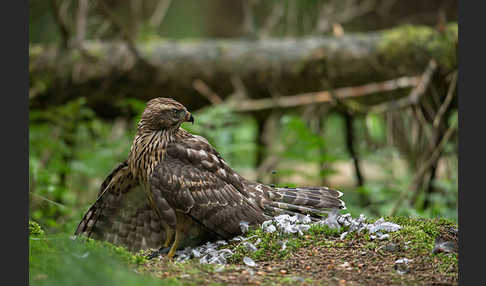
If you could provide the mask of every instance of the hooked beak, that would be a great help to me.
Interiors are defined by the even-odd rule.
[[[187,112],[185,119],[186,122],[192,122],[190,123],[194,124],[194,118],[190,112]]]

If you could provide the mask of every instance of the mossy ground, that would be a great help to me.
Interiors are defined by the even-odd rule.
[[[371,240],[368,233],[350,234],[343,240],[339,240],[339,232],[324,226],[314,226],[303,236],[294,235],[280,236],[263,232],[259,229],[252,230],[244,235],[253,243],[260,237],[259,250],[252,253],[236,241],[226,246],[236,251],[228,265],[201,265],[195,260],[180,263],[171,261],[165,258],[146,260],[140,254],[146,255],[146,251],[134,256],[122,248],[90,240],[86,243],[77,242],[77,254],[87,250],[94,252],[90,259],[79,260],[75,273],[80,271],[79,276],[97,276],[101,284],[134,285],[151,285],[155,283],[166,285],[226,285],[231,284],[278,285],[357,285],[402,285],[457,284],[458,276],[457,253],[447,253],[432,254],[435,239],[439,237],[457,242],[457,224],[449,220],[399,217],[388,217],[384,219],[402,225],[402,230],[390,234],[390,239],[381,241]],[[31,259],[30,274],[33,285],[48,285],[37,279],[42,271],[53,273],[53,269],[40,269],[40,260],[49,261],[52,268],[63,261],[53,260],[48,248],[32,252],[33,242],[31,239]],[[394,261],[402,258],[411,259],[408,274],[398,274],[394,267]],[[72,272],[64,264],[50,282],[68,282],[63,276],[73,276]],[[252,257],[259,265],[251,269],[242,263],[243,256]],[[285,252],[281,250],[281,240],[287,240]],[[113,279],[113,273],[122,278]],[[33,258],[38,259],[36,263],[32,264]],[[38,249],[48,245],[37,245]],[[98,266],[87,267],[87,263]],[[60,285],[63,283],[52,283],[50,285]],[[88,282],[82,279],[79,284]]]

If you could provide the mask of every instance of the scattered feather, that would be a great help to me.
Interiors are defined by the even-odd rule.
[[[348,213],[340,215],[338,210],[333,210],[326,218],[313,222],[309,215],[293,215],[283,214],[275,217],[262,223],[261,227],[264,232],[271,233],[275,233],[279,235],[296,234],[301,236],[309,230],[313,224],[317,224],[326,225],[331,228],[340,230],[345,227],[348,229],[340,234],[341,240],[351,233],[355,232],[360,233],[367,230],[370,234],[370,238],[380,240],[389,239],[389,234],[384,232],[393,232],[402,229],[398,224],[387,222],[382,218],[371,224],[366,223],[366,218],[362,213],[358,218],[354,218]],[[182,262],[194,258],[199,258],[199,262],[205,264],[226,264],[228,259],[235,253],[229,248],[219,249],[231,242],[240,242],[247,251],[254,252],[258,250],[258,246],[262,240],[255,235],[249,237],[237,236],[227,241],[223,240],[219,240],[215,242],[209,242],[194,248],[188,247],[183,250],[176,251],[176,261]],[[410,261],[405,259],[395,261],[396,268],[399,273],[407,273],[407,268],[399,265],[406,264]],[[447,242],[436,242],[437,249],[446,249],[444,252],[448,251],[450,244]],[[250,257],[244,257],[243,262],[248,266],[253,267],[257,265]],[[246,233],[249,229],[249,224],[245,221],[240,222],[241,232]],[[288,240],[280,241],[281,246],[281,251],[286,250]],[[249,241],[257,237],[254,243]]]
[[[242,233],[244,234],[248,232],[249,228],[249,223],[245,221],[241,221],[240,224],[240,228]]]
[[[257,266],[257,265],[254,260],[249,257],[245,256],[243,259],[244,264],[250,267],[253,267]]]

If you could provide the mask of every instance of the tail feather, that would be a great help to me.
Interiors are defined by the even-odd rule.
[[[273,216],[283,214],[287,214],[293,216],[297,215],[298,216],[304,215],[302,213],[276,207],[271,206],[269,205],[265,205],[264,207],[265,211],[273,215]],[[312,221],[318,221],[319,219],[315,217],[312,216],[310,217]],[[271,218],[270,216],[269,219]]]
[[[317,208],[342,208],[344,202],[334,196],[327,194],[323,194],[319,196],[312,193],[309,193],[305,191],[287,191],[283,192],[279,191],[280,192],[276,192],[277,196],[281,202],[288,203],[294,203],[292,204],[311,206]]]
[[[340,198],[343,194],[342,192],[324,187],[310,187],[288,188],[268,188],[271,201],[266,204],[265,209],[274,215],[283,213],[292,214],[308,214],[312,216],[318,216],[329,213],[333,209],[346,209],[345,203]]]
[[[90,237],[94,226],[98,220],[101,214],[102,210],[99,206],[95,204],[88,211],[84,216],[78,225],[74,235],[78,235],[83,234],[89,237]]]
[[[306,206],[290,204],[291,203],[273,202],[269,204],[271,205],[270,206],[278,207],[276,208],[282,209],[300,212],[301,213],[312,213],[323,214],[327,214],[331,211],[326,211],[319,209],[306,207]]]
[[[337,190],[326,188],[328,187],[301,187],[297,188],[275,188],[278,192],[295,193],[313,195],[318,197],[327,196],[335,198],[340,198],[343,194],[343,193]]]

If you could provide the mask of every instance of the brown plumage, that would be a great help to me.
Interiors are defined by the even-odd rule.
[[[283,213],[296,214],[309,214],[315,217],[334,208],[345,208],[343,201],[339,199],[343,193],[325,187],[305,188],[275,188],[247,180],[232,170],[213,147],[202,137],[189,133],[180,127],[183,122],[193,122],[192,116],[183,105],[169,98],[156,98],[149,101],[143,113],[127,160],[112,171],[102,184],[96,201],[79,223],[76,233],[126,246],[133,250],[148,248],[171,247],[168,256],[173,257],[177,249],[184,246],[194,245],[206,240],[221,238],[227,239],[241,233],[239,222],[246,221],[253,225],[259,224],[273,216]]]

